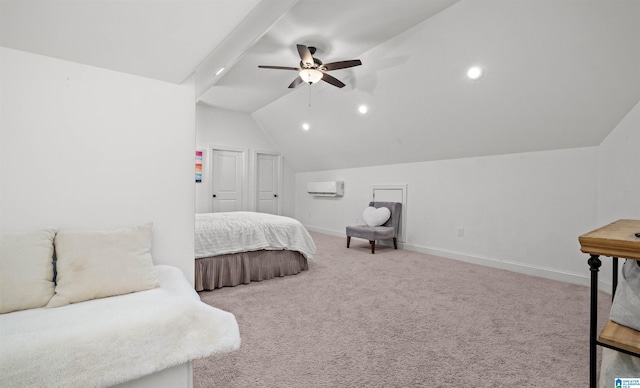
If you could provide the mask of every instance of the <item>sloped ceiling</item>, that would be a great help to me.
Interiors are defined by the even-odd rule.
[[[219,66],[207,66],[203,63],[197,70],[198,85],[208,76],[206,72],[216,71],[225,64],[225,72],[207,82],[208,89],[202,93],[198,93],[199,101],[206,105],[250,113],[291,92],[287,87],[298,75],[295,71],[258,69],[258,65],[269,65],[297,67],[300,60],[295,44],[317,47],[315,57],[322,59],[324,63],[352,59],[445,9],[460,0],[323,0],[301,0],[293,2],[266,0],[226,39],[233,42],[230,48],[250,46],[241,52],[231,68],[223,61],[217,61]],[[249,43],[240,30],[253,30],[262,23],[262,30],[248,34],[250,38],[262,33],[258,39]],[[225,50],[217,48],[211,61],[226,56]],[[279,18],[270,15],[274,10],[281,13]]]
[[[89,1],[69,0],[0,0],[0,45],[19,50],[179,84],[192,75],[196,67],[256,6],[261,0],[241,0],[183,1],[170,0],[154,1],[122,0],[93,0]]]
[[[598,145],[640,99],[640,0],[323,0],[209,0],[205,1],[67,0],[0,0],[0,42],[3,46],[179,84],[195,72],[196,94],[200,104],[250,113],[295,171],[320,170]],[[258,69],[257,64],[292,66],[297,65],[296,43],[318,46],[317,56],[326,62],[360,58],[364,65],[330,73],[348,85],[340,90],[323,82],[287,90],[296,72]],[[485,74],[475,82],[465,77],[466,70],[473,65],[483,66]],[[363,116],[356,111],[360,104],[368,104],[369,112]],[[310,131],[301,130],[302,123],[310,124]],[[214,75],[221,66],[227,67],[221,75]]]
[[[463,0],[407,31],[361,55],[363,66],[331,73],[348,84],[341,90],[323,83],[301,86],[252,114],[255,119],[297,171],[310,171],[567,148],[598,145],[640,99],[640,1],[491,1]],[[474,81],[466,78],[466,71],[472,64],[484,67],[484,77]],[[358,113],[360,103],[370,106],[366,115]],[[302,123],[309,123],[310,131],[301,130]]]

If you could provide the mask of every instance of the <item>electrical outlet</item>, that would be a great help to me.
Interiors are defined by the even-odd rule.
[[[464,228],[462,227],[458,227],[457,230],[457,236],[462,237],[464,236]]]

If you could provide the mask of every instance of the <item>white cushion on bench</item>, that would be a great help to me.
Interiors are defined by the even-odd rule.
[[[158,264],[154,269],[161,285],[154,289],[67,305],[62,307],[32,309],[0,315],[0,386],[95,387],[110,386],[156,372],[194,359],[237,349],[240,345],[239,329],[234,315],[202,303],[191,285],[178,268]]]
[[[47,307],[58,307],[77,302],[151,289],[159,284],[154,272],[151,252],[152,222],[141,225],[112,231],[59,231],[55,238],[55,244],[57,272],[55,294],[48,303]]]
[[[46,306],[54,294],[53,269],[53,258],[54,248],[53,241],[57,229],[51,228],[38,231],[12,234],[7,234],[0,236],[0,314],[9,312],[42,307]]]

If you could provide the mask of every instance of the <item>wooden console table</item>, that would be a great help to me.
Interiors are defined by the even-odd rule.
[[[596,388],[596,350],[598,345],[616,350],[640,358],[640,332],[610,321],[605,326],[600,336],[597,338],[597,318],[598,274],[601,263],[599,256],[608,256],[613,258],[613,268],[612,297],[614,297],[617,285],[618,267],[618,258],[640,260],[640,238],[634,235],[640,232],[640,220],[619,220],[580,236],[581,251],[590,255],[588,262],[591,274],[591,281],[590,294],[591,298],[590,315],[590,388]]]

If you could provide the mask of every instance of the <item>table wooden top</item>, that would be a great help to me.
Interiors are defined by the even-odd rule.
[[[581,251],[585,253],[599,255],[631,259],[640,260],[640,238],[636,237],[634,233],[640,233],[640,220],[634,220],[622,219],[587,233],[579,236],[579,241],[581,245]]]
[[[640,353],[640,332],[625,326],[623,326],[612,321],[608,321],[608,322],[602,331],[598,340],[603,343],[635,353]]]

